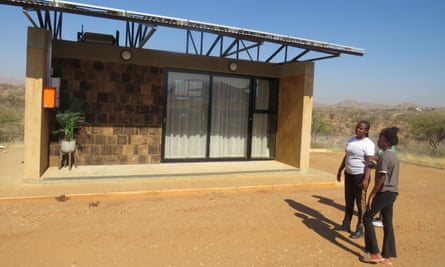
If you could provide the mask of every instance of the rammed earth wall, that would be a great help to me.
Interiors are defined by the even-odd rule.
[[[83,127],[77,137],[78,148],[77,155],[79,165],[137,164],[160,163],[161,155],[162,125],[164,97],[163,89],[164,75],[162,68],[137,65],[74,59],[57,58],[52,60],[55,75],[61,77],[61,91],[85,101],[87,126]],[[57,166],[59,158],[59,144],[55,139],[50,145],[50,166]],[[61,98],[67,96],[61,93]],[[63,98],[60,103],[64,103]]]

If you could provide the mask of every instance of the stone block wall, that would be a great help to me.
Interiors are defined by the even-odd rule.
[[[79,131],[76,138],[78,146],[77,156],[79,165],[143,164],[160,163],[161,158],[162,124],[164,109],[164,93],[163,89],[164,75],[162,68],[129,64],[73,59],[57,58],[53,60],[54,75],[61,77],[61,105],[65,102],[63,98],[74,96],[84,101],[86,120],[88,124]],[[57,166],[59,158],[59,143],[55,139],[50,145],[50,166]]]

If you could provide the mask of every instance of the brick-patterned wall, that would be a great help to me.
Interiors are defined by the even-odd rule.
[[[163,88],[164,75],[163,68],[128,64],[112,63],[84,60],[56,58],[53,62],[54,73],[61,78],[61,90],[66,90],[70,96],[74,96],[85,101],[87,126],[83,127],[76,138],[78,147],[77,156],[79,165],[139,164],[159,163],[161,156],[162,122],[164,109]],[[50,166],[57,166],[59,158],[59,145],[56,140],[50,144]]]

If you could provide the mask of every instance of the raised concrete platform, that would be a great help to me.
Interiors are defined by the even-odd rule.
[[[4,170],[0,175],[0,200],[15,199],[45,198],[63,195],[74,197],[81,197],[97,195],[148,194],[205,192],[227,190],[268,190],[306,186],[320,186],[324,185],[336,186],[335,177],[331,174],[315,170],[302,171],[291,166],[276,161],[218,162],[192,163],[168,163],[144,165],[79,166],[70,170],[65,168],[50,167],[44,174],[41,179],[23,179],[23,146],[17,145],[8,148],[8,150],[0,154],[0,158],[2,169],[13,169],[12,173]]]

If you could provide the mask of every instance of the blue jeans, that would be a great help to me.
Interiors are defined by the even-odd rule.
[[[382,252],[382,257],[386,258],[397,257],[394,232],[392,218],[393,220],[393,209],[394,203],[397,197],[398,193],[392,192],[380,192],[376,194],[376,195],[372,203],[371,209],[364,214],[365,238],[365,247],[367,252],[374,254],[379,253],[379,249],[372,221],[376,214],[380,211],[383,218],[384,229],[384,234]]]

